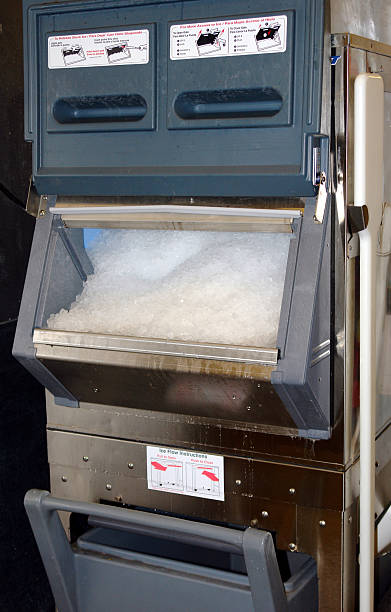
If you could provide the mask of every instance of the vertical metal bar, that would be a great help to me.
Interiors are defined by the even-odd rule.
[[[383,161],[384,107],[384,87],[382,77],[365,73],[359,75],[355,81],[355,178],[354,183],[355,205],[367,206],[369,216],[367,228],[359,232],[360,240],[360,612],[372,612],[374,603],[374,519],[375,477],[375,432],[376,392],[376,256],[377,236],[380,225],[383,200]]]

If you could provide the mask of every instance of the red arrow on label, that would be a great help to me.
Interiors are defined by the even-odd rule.
[[[205,470],[202,473],[202,475],[204,475],[212,481],[214,482],[218,482],[219,480],[219,478],[212,472]]]
[[[167,467],[163,465],[156,461],[154,461],[150,464],[156,469],[162,471],[166,471]]]

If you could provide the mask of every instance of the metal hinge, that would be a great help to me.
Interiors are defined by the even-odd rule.
[[[327,190],[326,186],[327,182],[327,178],[325,173],[323,170],[320,175],[318,193],[317,197],[314,218],[313,216],[315,222],[320,224],[324,222],[323,221],[326,205],[327,199]]]
[[[347,218],[348,230],[351,235],[355,234],[367,228],[368,222],[368,209],[365,204],[361,206],[351,205],[347,206]]]

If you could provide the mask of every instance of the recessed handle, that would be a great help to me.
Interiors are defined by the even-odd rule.
[[[136,94],[125,95],[89,96],[61,98],[56,101],[53,107],[53,115],[57,122],[64,124],[73,123],[104,122],[132,121],[133,122],[141,120],[145,115],[147,111],[147,104],[145,100],[141,95]]]
[[[213,90],[185,92],[179,95],[175,101],[174,108],[177,115],[183,119],[199,120],[204,119],[235,118],[258,117],[270,117],[276,115],[281,109],[283,102],[281,95],[274,88],[256,88],[252,89]]]

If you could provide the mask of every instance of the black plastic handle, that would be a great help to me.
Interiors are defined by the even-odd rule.
[[[183,119],[190,119],[194,120],[205,119],[234,118],[259,117],[270,117],[276,115],[281,109],[283,102],[281,95],[274,88],[255,88],[253,89],[246,89],[195,91],[182,93],[175,100],[174,108],[177,115]]]
[[[57,122],[64,124],[73,123],[101,122],[136,121],[141,120],[145,115],[147,111],[147,104],[145,100],[141,95],[136,94],[125,95],[89,96],[61,98],[56,101],[53,107],[53,115]]]

